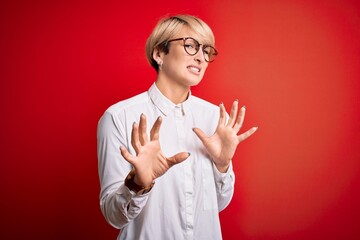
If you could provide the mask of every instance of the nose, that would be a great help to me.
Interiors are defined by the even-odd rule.
[[[203,62],[205,62],[205,58],[202,46],[201,45],[199,50],[195,55],[195,57],[194,55],[196,61],[200,63]]]

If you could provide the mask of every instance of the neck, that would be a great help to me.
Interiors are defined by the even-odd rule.
[[[188,97],[190,89],[190,88],[191,87],[178,84],[175,82],[171,81],[167,81],[163,79],[159,78],[159,75],[156,81],[156,85],[157,87],[163,95],[175,104],[178,104],[184,102]]]

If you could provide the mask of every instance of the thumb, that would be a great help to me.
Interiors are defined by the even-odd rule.
[[[177,153],[177,154],[171,157],[167,158],[168,161],[171,165],[172,166],[176,164],[180,163],[187,159],[190,155],[190,153],[186,152],[180,152],[182,153]]]
[[[131,164],[134,165],[134,160],[135,160],[134,158],[128,151],[124,146],[120,146],[120,150],[121,154],[124,158],[127,161]]]
[[[207,137],[203,131],[201,129],[197,128],[193,128],[193,130],[200,140],[204,143],[204,142]]]

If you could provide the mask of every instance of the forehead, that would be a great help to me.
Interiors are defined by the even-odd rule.
[[[197,40],[199,43],[208,45],[211,44],[210,40],[198,33],[189,27],[187,26],[183,26],[180,30],[175,36],[174,38],[191,37]]]

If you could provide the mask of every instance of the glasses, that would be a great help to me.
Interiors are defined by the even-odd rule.
[[[209,45],[204,45],[199,43],[198,41],[191,37],[182,37],[184,38],[180,38],[172,39],[167,41],[168,43],[171,42],[176,41],[183,40],[184,48],[185,52],[191,56],[193,56],[197,54],[201,46],[202,52],[203,50],[204,57],[206,62],[210,62],[214,61],[214,60],[218,54],[217,50],[213,47]]]

